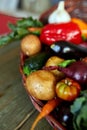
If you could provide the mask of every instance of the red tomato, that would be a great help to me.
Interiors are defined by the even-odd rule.
[[[75,99],[77,96],[78,98],[79,92],[80,94],[81,87],[79,83],[69,78],[66,78],[62,80],[57,83],[56,88],[56,93],[58,97],[62,99],[67,101],[71,101]]]

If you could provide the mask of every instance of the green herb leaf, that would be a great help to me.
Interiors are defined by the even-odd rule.
[[[87,130],[87,90],[83,91],[82,90],[80,97],[79,97],[74,101],[73,106],[72,104],[70,110],[73,115],[73,125],[75,130]]]
[[[12,31],[16,31],[17,26],[11,23],[9,23],[8,26]]]
[[[25,27],[23,28],[32,27],[42,27],[43,26],[42,22],[41,22],[38,20],[34,19],[31,17],[27,18],[24,18],[18,21],[17,22],[17,26],[20,27]]]
[[[83,102],[85,101],[85,97],[80,97],[76,99],[73,105],[71,105],[71,112],[74,114],[79,111],[82,106]]]
[[[15,35],[13,31],[12,33],[9,33],[8,35],[0,37],[0,46],[5,45],[9,43],[13,40]]]

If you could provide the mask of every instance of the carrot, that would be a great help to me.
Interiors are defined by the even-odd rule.
[[[87,23],[82,20],[78,18],[74,18],[70,19],[73,20],[71,21],[77,24],[78,24],[79,27],[83,36],[85,36],[87,39]]]
[[[53,98],[55,99],[50,100],[43,106],[42,110],[37,117],[34,122],[30,130],[34,130],[34,129],[39,121],[46,116],[51,112],[55,109],[53,108],[56,108],[58,105],[59,103],[60,105],[61,99],[57,98]]]
[[[33,33],[37,33],[40,34],[42,30],[42,27],[29,27],[28,30],[29,31]]]

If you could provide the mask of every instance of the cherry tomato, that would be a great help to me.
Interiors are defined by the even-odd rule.
[[[79,83],[69,78],[66,78],[62,80],[57,83],[56,88],[56,93],[58,97],[62,99],[67,101],[71,101],[75,99],[77,96],[78,98],[79,92],[80,94],[81,87]]]

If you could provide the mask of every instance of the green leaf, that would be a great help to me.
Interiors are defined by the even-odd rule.
[[[12,31],[16,31],[17,26],[11,23],[9,23],[8,26]]]
[[[72,63],[77,61],[74,59],[71,60],[65,60],[62,62],[58,64],[58,65],[62,67],[66,67]]]
[[[79,129],[81,129],[84,128],[82,129],[86,128],[85,130],[87,130],[87,108],[87,104],[84,104],[82,107],[76,120],[77,125]]]
[[[0,37],[0,46],[5,45],[9,43],[13,40],[14,36],[14,32],[11,33],[5,36]]]
[[[18,26],[17,30],[17,34],[21,36],[24,36],[28,34],[30,32],[28,30],[24,28],[19,28]]]
[[[23,69],[23,73],[28,76],[30,74],[35,71],[37,70],[33,70],[28,67],[29,66],[24,66]]]
[[[85,91],[81,91],[80,97],[79,97],[76,99],[75,100],[73,104],[71,105],[70,110],[73,115],[73,122],[74,130],[87,130],[87,90],[83,90]]]
[[[83,102],[85,101],[85,97],[81,97],[79,98],[78,98],[74,101],[73,105],[71,105],[70,109],[71,107],[71,113],[75,114],[75,113],[79,111],[82,106]]]
[[[8,25],[12,32],[4,36],[0,37],[0,46],[5,45],[12,42],[12,41],[19,40],[25,36],[25,35],[30,34],[40,35],[40,32],[36,31],[37,32],[31,32],[28,30],[26,29],[29,27],[41,27],[44,25],[38,20],[34,19],[31,17],[27,18],[24,18],[20,20],[17,21],[16,24],[9,23]]]
[[[18,21],[17,22],[17,26],[20,27],[26,28],[29,27],[42,27],[43,26],[42,22],[41,22],[38,20],[31,18],[33,17],[27,17],[29,18],[24,18]]]
[[[87,90],[81,91],[81,94],[79,94],[87,99]]]
[[[23,69],[23,73],[27,75],[29,75],[31,71],[31,68],[30,70],[28,66],[24,66]]]

